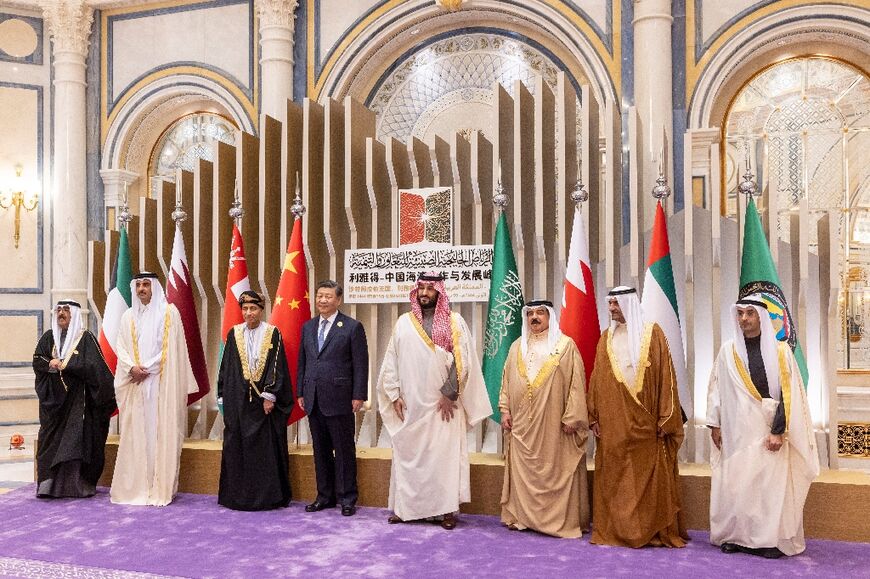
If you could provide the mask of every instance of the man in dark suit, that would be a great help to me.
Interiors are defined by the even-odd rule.
[[[367,399],[369,361],[365,330],[360,322],[339,312],[343,292],[341,286],[331,279],[318,283],[314,304],[319,314],[303,325],[298,367],[298,403],[308,414],[312,437],[317,488],[317,496],[314,502],[306,506],[306,512],[314,512],[341,504],[343,516],[355,515],[358,496],[356,476],[355,424],[354,413],[360,410]]]

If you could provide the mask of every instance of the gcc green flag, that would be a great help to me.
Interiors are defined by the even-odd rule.
[[[781,286],[780,280],[770,252],[769,247],[754,200],[750,198],[745,214],[744,234],[740,281],[739,300],[751,294],[760,294],[767,305],[769,314],[777,333],[777,338],[781,341],[786,341],[792,349],[803,380],[804,388],[807,387],[808,373],[806,359],[797,337],[797,331]]]
[[[484,341],[484,353],[482,369],[489,396],[494,412],[491,418],[500,423],[500,413],[498,409],[498,401],[504,365],[510,348],[513,342],[520,337],[523,323],[521,312],[524,302],[510,235],[505,214],[501,212],[496,229],[493,247],[493,262],[489,296],[488,311]]]

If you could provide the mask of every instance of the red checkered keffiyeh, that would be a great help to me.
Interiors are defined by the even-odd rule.
[[[417,295],[418,289],[422,283],[433,283],[435,288],[439,293],[439,297],[435,309],[432,332],[432,339],[434,343],[449,352],[453,352],[453,347],[450,304],[446,291],[444,280],[436,281],[418,280],[410,293],[411,308],[412,313],[422,326],[423,320],[422,309],[417,300]],[[431,273],[426,275],[434,276],[438,274]]]

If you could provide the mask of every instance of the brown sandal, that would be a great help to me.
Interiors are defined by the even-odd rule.
[[[448,530],[453,530],[456,526],[456,519],[455,515],[451,513],[444,516],[440,524],[443,529]]]
[[[405,522],[401,518],[394,514],[393,514],[388,517],[388,521],[386,521],[390,524],[395,524]]]

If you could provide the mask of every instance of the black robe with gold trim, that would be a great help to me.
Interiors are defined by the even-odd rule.
[[[265,360],[251,376],[244,347],[244,339],[237,340],[236,332],[241,335],[244,323],[231,329],[227,336],[218,379],[218,396],[223,399],[224,435],[218,503],[228,508],[249,511],[287,507],[291,498],[287,436],[287,421],[294,402],[286,357],[280,332],[272,326],[267,327],[261,358]],[[262,392],[268,392],[276,397],[274,409],[268,416],[264,413]]]
[[[114,391],[114,378],[101,353],[100,348],[92,333],[85,331],[69,353],[59,372],[49,368],[50,361],[57,356],[53,333],[50,329],[44,333],[37,345],[33,358],[33,368],[36,376],[35,387],[39,402],[40,427],[38,436],[37,467],[37,497],[84,497],[93,495],[104,466],[105,446],[111,414],[117,409]]]

